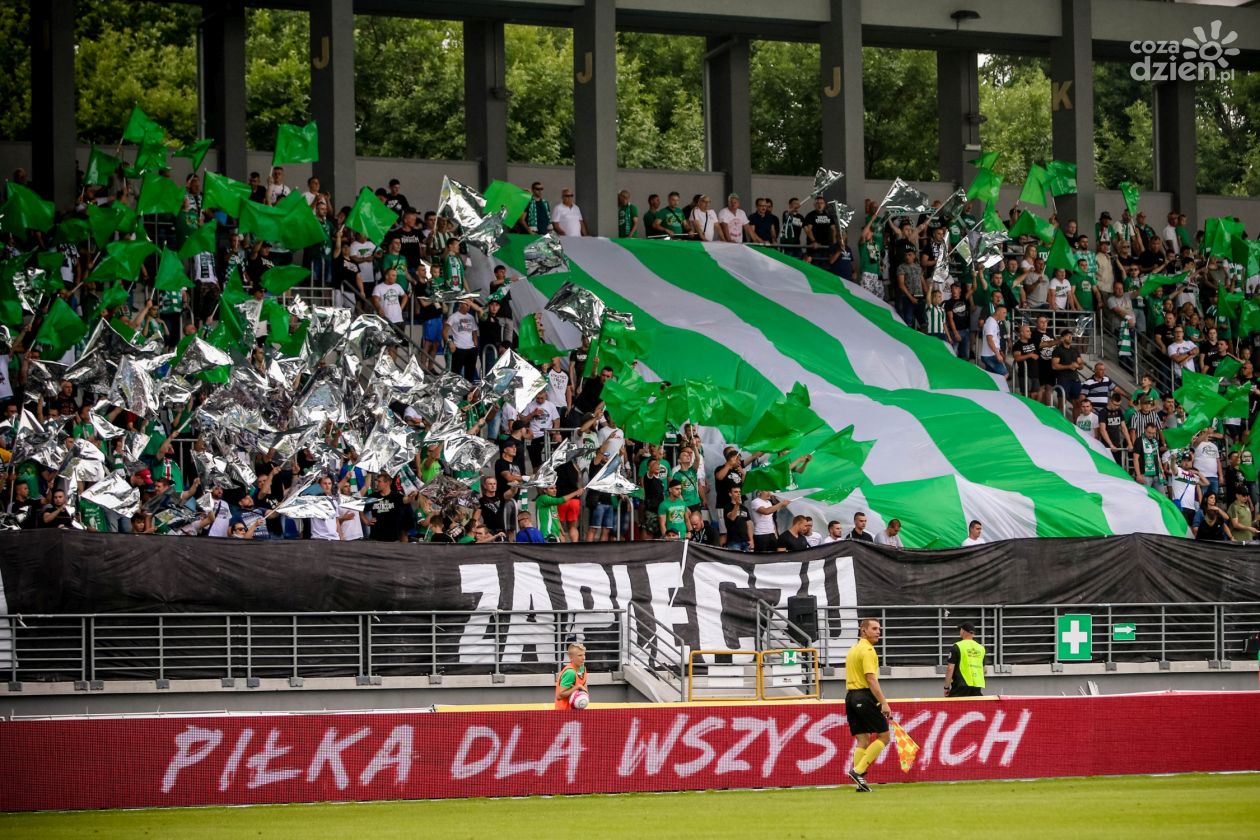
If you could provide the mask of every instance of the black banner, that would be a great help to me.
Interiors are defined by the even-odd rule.
[[[500,660],[527,670],[549,670],[555,662],[557,627],[538,612],[595,610],[605,615],[577,615],[566,628],[615,651],[621,629],[618,614],[630,602],[677,632],[693,649],[746,649],[753,646],[757,598],[784,609],[790,596],[812,595],[820,608],[835,607],[1260,601],[1260,554],[1253,549],[1152,536],[1005,541],[968,549],[904,552],[848,541],[793,554],[751,555],[669,542],[578,544],[403,545],[366,542],[274,541],[247,543],[226,539],[135,536],[52,530],[0,534],[1,595],[11,614],[189,612],[293,613],[446,611],[434,627],[416,629],[393,655],[401,673],[414,673],[417,661],[428,660],[434,672]],[[849,627],[835,624],[822,644],[837,647],[850,641]],[[331,673],[361,673],[365,663],[328,659]],[[440,651],[424,640],[425,635],[448,639]],[[416,619],[381,618],[383,627]],[[505,611],[492,627],[488,612]]]

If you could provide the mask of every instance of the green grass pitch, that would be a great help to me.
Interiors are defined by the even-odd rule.
[[[856,837],[905,838],[1106,838],[1260,838],[1260,773],[1158,777],[1096,777],[1017,782],[877,785],[871,794],[858,794],[850,787],[744,791],[269,806],[0,815],[0,837],[51,840],[63,838],[175,838],[185,840],[279,837],[312,840],[354,837],[517,840],[570,837],[648,840],[659,838],[757,838],[761,840]]]

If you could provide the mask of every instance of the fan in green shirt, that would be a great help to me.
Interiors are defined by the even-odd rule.
[[[536,498],[538,529],[548,541],[564,541],[564,530],[561,525],[558,515],[558,507],[581,494],[585,487],[579,488],[564,496],[556,496],[556,487],[552,485],[542,489]]]
[[[629,201],[630,195],[628,191],[622,190],[618,195],[618,236],[622,238],[634,237],[637,233],[639,222],[639,209]]]
[[[658,515],[660,519],[660,529],[663,536],[668,531],[673,531],[678,534],[679,538],[685,538],[688,530],[688,506],[682,497],[683,483],[676,478],[669,482],[668,496],[660,505],[658,509]]]

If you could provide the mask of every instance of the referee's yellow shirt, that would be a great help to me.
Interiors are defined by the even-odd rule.
[[[859,639],[857,643],[851,648],[846,657],[846,686],[848,690],[869,689],[869,685],[866,677],[867,673],[879,674],[878,656],[872,644],[867,639]]]

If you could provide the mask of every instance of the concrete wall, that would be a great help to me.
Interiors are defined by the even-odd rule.
[[[357,161],[358,184],[377,188],[396,176],[402,183],[402,190],[420,210],[435,208],[444,175],[471,185],[477,183],[477,164],[465,161],[436,161],[359,157]],[[672,189],[679,192],[685,206],[697,192],[711,195],[715,209],[725,204],[722,172],[622,169],[618,175],[618,188],[630,189],[633,200],[645,213],[648,195],[655,192],[664,198]],[[813,178],[769,175],[753,175],[753,196],[742,196],[745,208],[751,213],[753,197],[770,197],[778,213],[785,209],[790,196],[804,198],[812,188]],[[1200,227],[1204,218],[1227,215],[1240,217],[1252,237],[1260,231],[1260,198],[1199,196],[1198,206]],[[550,201],[559,204],[562,188],[574,186],[573,167],[511,164],[507,173],[513,182],[526,187],[533,180],[543,181]],[[6,177],[18,166],[30,171],[31,157],[29,143],[0,142],[0,175]],[[1149,192],[1142,194],[1141,205],[1151,224],[1159,228],[1171,206],[1170,193]],[[1096,207],[1118,217],[1125,205],[1119,191],[1102,190],[1097,192]],[[302,189],[312,169],[309,164],[286,165],[286,184]],[[910,182],[933,199],[943,199],[954,191],[956,185],[930,182]],[[267,177],[271,161],[271,152],[251,151],[247,155],[248,168]],[[1022,185],[1003,186],[998,206],[1003,216],[1015,205]],[[891,181],[868,180],[866,196],[878,202],[886,194]],[[189,161],[172,157],[172,177],[181,182],[190,170]],[[86,145],[78,148],[80,166],[85,168],[90,150]],[[339,205],[353,204],[354,195],[335,196]],[[205,166],[212,167],[217,159],[214,149],[208,153]],[[233,174],[243,180],[248,172]],[[575,198],[580,207],[582,199],[580,195]]]

